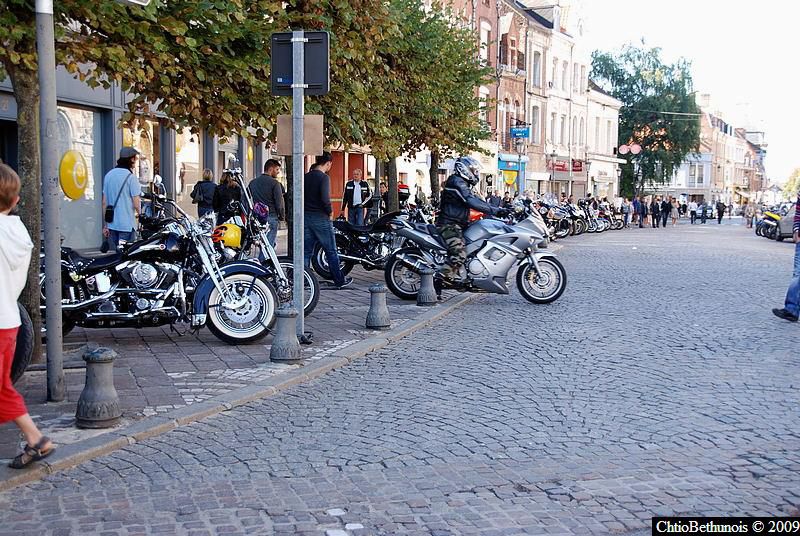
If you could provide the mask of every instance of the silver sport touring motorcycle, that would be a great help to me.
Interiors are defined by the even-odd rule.
[[[470,224],[464,232],[467,257],[458,281],[440,276],[446,265],[447,247],[435,226],[396,218],[389,224],[396,234],[406,239],[405,246],[392,254],[385,267],[385,280],[390,291],[401,299],[412,300],[416,298],[420,285],[420,271],[426,268],[434,270],[437,293],[444,287],[464,292],[480,292],[508,294],[508,275],[516,267],[516,285],[522,296],[532,303],[543,304],[552,302],[559,298],[566,288],[567,278],[565,269],[552,252],[540,249],[547,246],[547,226],[532,204],[530,207],[518,207],[511,224],[491,217],[485,217]]]

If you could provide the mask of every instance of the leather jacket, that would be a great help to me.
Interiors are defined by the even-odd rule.
[[[451,175],[444,184],[441,195],[440,211],[436,223],[438,225],[457,224],[463,227],[469,224],[469,212],[470,208],[486,214],[495,215],[499,209],[490,205],[476,196],[463,178],[457,175]]]

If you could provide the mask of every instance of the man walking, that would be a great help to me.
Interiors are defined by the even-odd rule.
[[[726,206],[721,200],[716,203],[718,225],[719,223],[720,225],[726,208]]]
[[[363,178],[363,171],[360,167],[353,170],[353,178],[349,180],[346,184],[342,203],[343,209],[347,208],[347,219],[350,224],[356,226],[364,226],[364,208],[363,204],[370,198],[370,192],[369,185]]]
[[[333,227],[330,220],[332,209],[330,198],[330,178],[327,174],[332,166],[332,155],[326,151],[321,155],[317,156],[309,172],[304,175],[304,188],[305,192],[304,207],[304,262],[306,267],[310,267],[310,261],[316,246],[319,243],[326,255],[329,269],[334,282],[334,288],[344,288],[352,283],[352,277],[345,277],[341,271]]]
[[[281,167],[280,163],[274,159],[268,159],[264,166],[264,173],[255,179],[250,183],[249,188],[254,203],[260,203],[268,207],[268,222],[269,226],[268,239],[273,248],[276,247],[276,239],[279,226],[279,221],[285,221],[286,216],[285,211],[283,186],[277,179],[280,173]]]
[[[632,202],[633,223],[636,224],[638,219],[639,219],[640,209],[640,204],[639,197],[635,196]]]
[[[667,223],[671,213],[672,205],[668,196],[665,196],[661,202],[660,211],[662,223],[662,227],[665,228],[667,227]]]
[[[693,200],[691,201],[690,201],[688,205],[688,209],[690,214],[690,222],[692,225],[696,223],[695,222],[697,217],[697,211],[698,207],[697,203]]]
[[[795,244],[795,250],[793,276],[786,294],[784,309],[773,309],[772,311],[775,316],[793,322],[797,322],[800,314],[800,193],[799,191],[796,203],[793,224],[793,237]]]
[[[708,207],[705,201],[702,201],[700,208],[701,214],[701,224],[705,224],[707,219],[707,213]]]
[[[660,209],[661,203],[659,198],[654,197],[652,201],[650,206],[650,210],[652,222],[652,228],[658,228],[661,218],[660,213]]]
[[[639,228],[643,228],[645,226],[646,216],[647,218],[648,209],[647,204],[645,199],[641,199],[639,205],[638,215],[639,223]]]
[[[107,173],[103,180],[103,193],[104,221],[103,233],[109,240],[109,245],[119,252],[120,241],[129,242],[133,240],[136,227],[136,218],[141,214],[141,187],[139,181],[133,174],[139,158],[139,153],[134,147],[123,147],[120,152],[116,167]]]

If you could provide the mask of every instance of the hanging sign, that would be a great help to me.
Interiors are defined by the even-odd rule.
[[[67,197],[72,200],[77,200],[83,197],[88,184],[88,170],[85,159],[81,153],[76,150],[68,150],[62,157],[59,167],[59,180],[62,190]]]

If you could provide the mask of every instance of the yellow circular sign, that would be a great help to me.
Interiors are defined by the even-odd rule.
[[[88,185],[88,170],[85,159],[81,153],[75,150],[68,150],[62,157],[59,168],[59,179],[62,190],[67,197],[72,200],[77,200],[83,197],[85,191]]]

